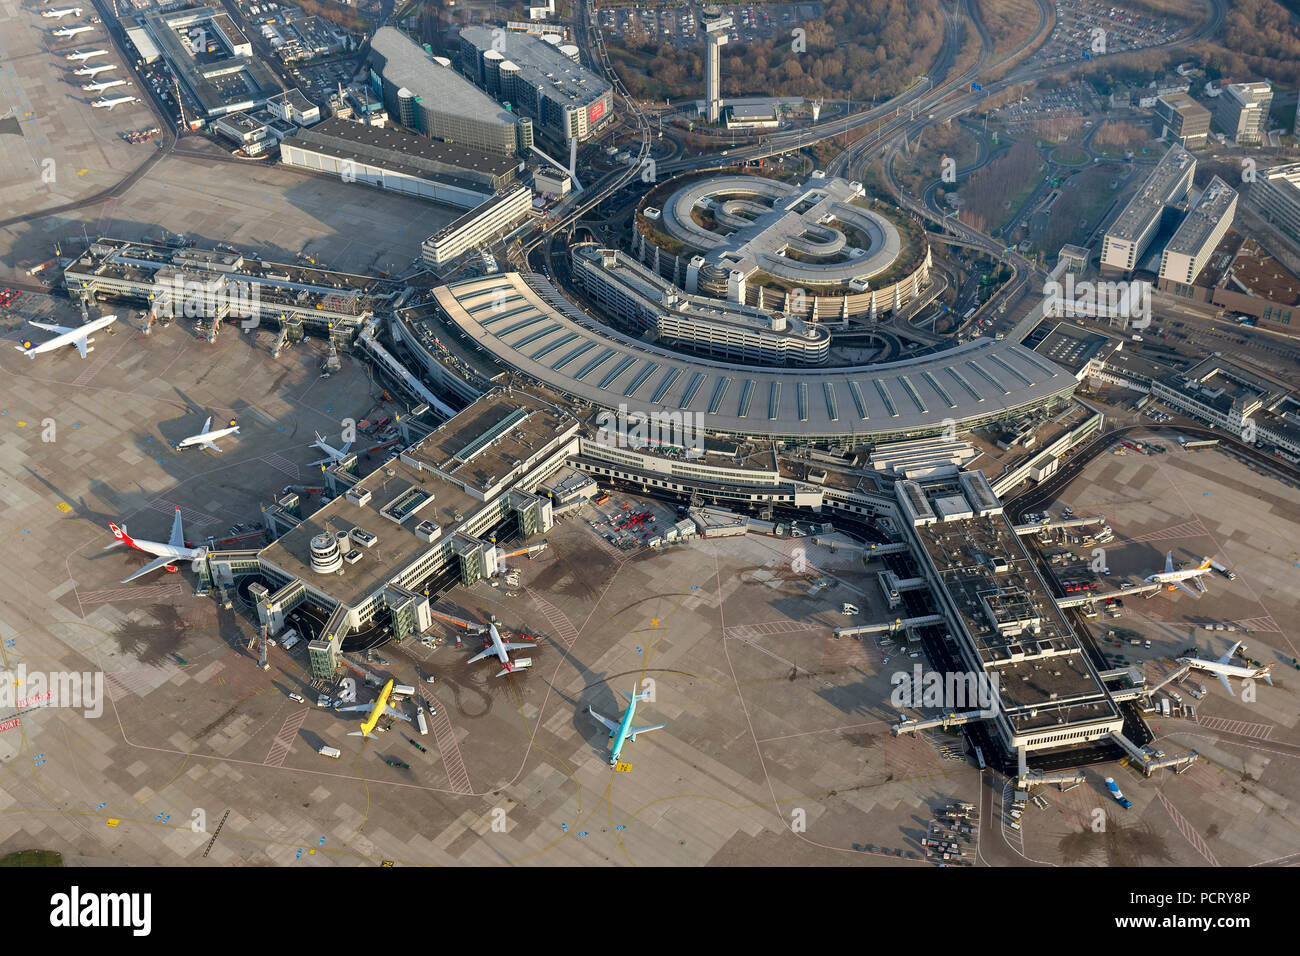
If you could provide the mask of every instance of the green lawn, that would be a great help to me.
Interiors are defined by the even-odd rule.
[[[16,852],[0,858],[0,867],[61,867],[63,863],[61,855],[55,851],[35,850],[26,850]]]

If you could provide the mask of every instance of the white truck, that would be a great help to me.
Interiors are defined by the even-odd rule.
[[[424,709],[421,707],[417,709],[416,720],[418,730],[421,735],[428,735],[428,728],[427,721],[425,716]]]
[[[291,628],[284,633],[278,640],[280,645],[284,650],[288,651],[300,641],[300,637],[296,629]]]
[[[341,756],[341,751],[336,748],[328,746],[323,746],[318,749],[318,753],[321,755],[332,758],[337,759]]]
[[[1211,560],[1210,565],[1213,570],[1230,580],[1235,580],[1236,576],[1235,572],[1220,563],[1216,560]]]

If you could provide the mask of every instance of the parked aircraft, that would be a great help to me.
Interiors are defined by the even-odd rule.
[[[588,712],[610,731],[609,736],[614,739],[609,760],[611,766],[618,762],[622,747],[627,740],[635,741],[637,735],[664,728],[666,724],[647,725],[634,728],[631,723],[633,719],[637,702],[648,700],[648,693],[641,694],[622,692],[629,702],[621,721],[617,724],[597,713],[589,705]]]
[[[207,553],[206,547],[191,547],[186,544],[183,533],[181,509],[176,507],[172,531],[167,543],[155,542],[130,538],[124,525],[120,527],[112,523],[108,525],[116,540],[103,550],[109,550],[123,545],[153,556],[156,558],[120,582],[125,584],[141,576],[164,567],[170,572],[176,572],[178,560],[200,561]]]
[[[38,344],[27,341],[16,348],[26,356],[33,359],[38,354],[56,350],[67,345],[75,345],[84,360],[89,351],[94,351],[87,345],[94,340],[89,336],[99,330],[108,327],[116,321],[116,315],[109,315],[89,322],[77,328],[70,328],[32,321],[29,324],[45,330],[57,333],[56,337]]]

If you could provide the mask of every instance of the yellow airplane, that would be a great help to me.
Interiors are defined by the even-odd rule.
[[[335,708],[340,712],[368,711],[370,715],[361,723],[359,732],[351,732],[348,736],[358,736],[367,737],[371,736],[381,716],[385,714],[402,719],[410,724],[412,718],[386,705],[394,686],[394,680],[389,679],[382,688],[376,701],[370,704],[360,704],[347,707]]]

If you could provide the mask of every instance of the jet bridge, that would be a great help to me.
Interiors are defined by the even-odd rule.
[[[946,730],[952,727],[961,726],[975,721],[989,719],[990,713],[983,711],[969,711],[962,713],[949,713],[933,718],[923,718],[904,720],[893,725],[891,729],[893,736],[897,737],[904,733],[913,733],[938,727]]]
[[[904,619],[897,619],[887,622],[834,628],[834,636],[838,638],[846,636],[856,637],[862,634],[867,634],[888,632],[892,633],[913,628],[941,624],[945,623],[945,618],[941,615],[928,615],[919,617]]]
[[[1022,536],[1053,529],[1083,527],[1105,523],[1106,519],[1104,515],[1085,517],[1077,517],[1069,519],[1057,519],[1020,524],[1013,526],[1017,535]]]

